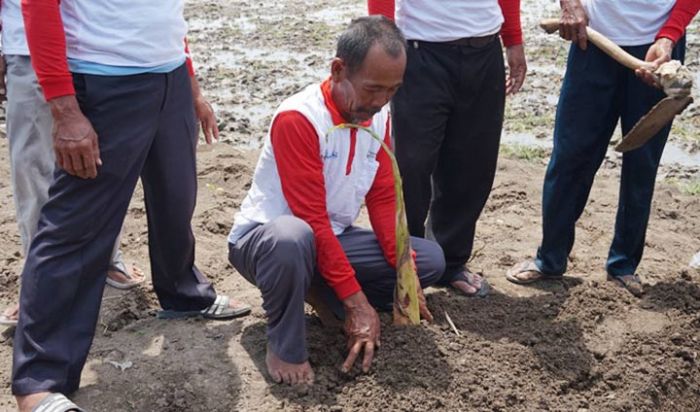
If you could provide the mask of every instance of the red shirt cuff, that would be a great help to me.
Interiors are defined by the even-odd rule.
[[[44,78],[41,84],[46,101],[59,97],[70,95],[75,95],[75,89],[74,89],[72,76],[64,76],[52,78]]]
[[[354,276],[346,279],[339,283],[334,286],[334,290],[339,300],[344,300],[350,296],[362,290],[360,285]]]
[[[501,33],[501,37],[503,41],[504,46],[507,47],[523,44],[523,39],[522,32],[518,32],[520,33],[505,34],[507,33]]]
[[[684,35],[685,31],[680,29],[676,27],[664,27],[659,32],[655,38],[655,40],[662,38],[667,38],[671,40],[675,45],[680,38]]]

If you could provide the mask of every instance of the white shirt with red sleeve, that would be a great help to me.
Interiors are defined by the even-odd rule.
[[[68,68],[68,59],[107,66],[135,68],[151,68],[186,60],[185,48],[183,44],[187,31],[187,24],[183,16],[184,0],[118,0],[21,0],[30,54],[40,84],[47,100],[60,96],[74,94],[71,75]]]
[[[599,32],[620,46],[635,46],[651,44],[659,37],[667,37],[675,42],[682,36],[687,26],[700,7],[700,0],[657,0],[653,1],[645,0],[583,0],[582,3],[588,17],[590,27]]]
[[[395,20],[397,25],[402,31],[408,40],[417,40],[431,42],[447,42],[470,37],[480,37],[500,32],[505,46],[519,45],[523,43],[520,19],[520,0],[407,0],[396,0]]]
[[[294,215],[310,225],[314,233],[317,256],[317,268],[341,300],[361,290],[355,274],[336,236],[354,223],[359,214],[362,203],[366,202],[373,228],[388,262],[395,266],[395,200],[394,181],[388,156],[368,133],[359,129],[338,129],[331,131],[334,126],[345,123],[330,95],[330,80],[319,85],[313,85],[283,102],[274,117],[254,174],[252,185],[237,214],[228,241],[233,244],[255,226],[269,222],[282,215]],[[386,142],[390,141],[388,108],[385,107],[365,124]]]

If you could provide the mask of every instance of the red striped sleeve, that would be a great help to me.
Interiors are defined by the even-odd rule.
[[[75,94],[72,77],[68,67],[66,52],[65,34],[59,8],[59,0],[22,0],[22,10],[32,64],[47,101],[57,97]]]
[[[350,264],[340,243],[333,232],[327,210],[325,186],[319,141],[315,129],[303,115],[295,111],[289,111],[278,114],[271,128],[272,146],[284,196],[293,215],[303,220],[311,226],[314,234],[317,256],[317,266],[319,271],[341,301],[360,291],[361,287],[356,279],[354,270]]]
[[[671,40],[675,43],[684,35],[686,27],[687,27],[700,10],[700,0],[677,0],[671,12],[667,21],[657,35],[655,39],[663,38],[667,38]]]
[[[504,22],[501,29],[501,36],[504,46],[508,47],[511,46],[523,44],[523,39],[520,16],[520,0],[499,0],[499,4],[501,8],[504,19]]]
[[[368,0],[367,4],[368,6],[368,15],[374,15],[378,14],[383,15],[389,19],[394,21],[395,5],[395,0]]]

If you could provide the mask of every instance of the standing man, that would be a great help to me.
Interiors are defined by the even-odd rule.
[[[408,57],[404,84],[392,100],[392,108],[396,153],[403,179],[409,230],[413,236],[434,238],[444,249],[447,267],[441,283],[453,287],[466,296],[484,296],[489,292],[486,281],[466,267],[472,252],[476,223],[491,190],[495,173],[504,114],[505,96],[518,92],[527,73],[520,24],[519,0],[447,0],[438,2],[427,0],[396,0],[396,22],[408,40]],[[509,72],[506,80],[501,40],[505,46]]]
[[[560,95],[555,122],[553,150],[544,181],[543,196],[543,237],[535,259],[521,262],[508,271],[506,279],[519,284],[531,283],[547,278],[560,279],[566,270],[568,257],[574,243],[575,224],[585,207],[595,175],[603,160],[612,135],[619,120],[623,136],[665,95],[660,90],[641,81],[654,82],[650,72],[633,73],[587,41],[586,26],[590,25],[631,54],[657,66],[671,59],[683,61],[685,52],[684,30],[700,8],[699,0],[664,0],[652,2],[641,0],[618,2],[603,0],[562,0],[560,31],[561,37],[572,41],[566,72]],[[614,234],[606,266],[609,279],[617,282],[638,297],[644,292],[636,270],[642,257],[657,169],[671,127],[670,123],[641,148],[624,153],[621,175],[619,203]]]
[[[53,118],[53,143],[58,168],[49,189],[49,197],[40,214],[38,230],[30,246],[22,276],[19,319],[14,342],[12,390],[21,412],[27,412],[40,405],[47,410],[64,411],[74,407],[63,395],[75,391],[94,335],[111,250],[121,227],[138,178],[142,180],[147,210],[153,285],[163,310],[160,317],[200,316],[223,320],[248,313],[250,308],[219,295],[194,265],[194,240],[190,223],[196,199],[196,168],[197,120],[183,42],[188,29],[183,16],[184,0],[165,2],[121,1],[117,7],[109,0],[83,2],[76,0],[23,0],[22,6],[32,64]]]
[[[52,180],[55,166],[55,159],[51,137],[52,121],[50,112],[37,81],[30,61],[20,4],[20,0],[1,0],[0,5],[0,28],[2,40],[2,58],[0,58],[0,99],[6,99],[6,128],[9,141],[12,185],[23,255],[26,257],[30,243],[36,233],[40,210],[48,199],[48,189]],[[119,248],[119,235],[114,246],[107,273],[107,284],[119,289],[129,289],[143,282],[145,278],[135,266],[130,269],[126,266]],[[6,309],[0,317],[0,325],[16,326],[19,313],[19,303]]]
[[[339,38],[329,78],[285,100],[275,114],[256,169],[251,188],[242,204],[229,237],[230,261],[240,274],[260,289],[268,320],[266,365],[274,381],[295,384],[313,381],[313,375],[306,348],[304,300],[309,300],[316,309],[323,307],[339,318],[344,318],[349,354],[342,366],[346,372],[363,351],[362,369],[367,372],[380,341],[380,323],[375,309],[391,310],[396,279],[396,223],[394,179],[389,156],[366,131],[354,128],[333,129],[343,123],[362,124],[390,143],[390,120],[387,104],[401,84],[405,66],[405,40],[394,23],[379,15],[355,19]],[[420,285],[424,288],[438,281],[444,269],[443,253],[435,242],[413,237],[412,242]],[[353,226],[364,201],[366,203],[373,231]],[[421,313],[428,318],[423,301]]]
[[[9,140],[12,184],[23,254],[26,258],[30,243],[36,233],[40,210],[48,199],[48,189],[52,181],[56,161],[51,138],[52,122],[51,114],[31,64],[22,14],[19,0],[1,0],[0,5],[0,28],[2,40],[2,57],[0,61],[0,99],[6,99],[7,135]],[[128,268],[119,249],[121,233],[115,242],[107,273],[106,283],[115,288],[124,290],[133,288],[146,279],[137,267]],[[208,144],[218,137],[215,113],[200,91],[192,63],[188,56],[187,63],[190,75],[196,113]],[[6,309],[0,316],[0,325],[16,326],[19,314],[19,303]]]

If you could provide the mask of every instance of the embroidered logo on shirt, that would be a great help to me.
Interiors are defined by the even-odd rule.
[[[331,152],[327,151],[322,155],[322,159],[325,160],[332,159],[336,159],[340,156],[339,155],[337,151],[333,151]]]

